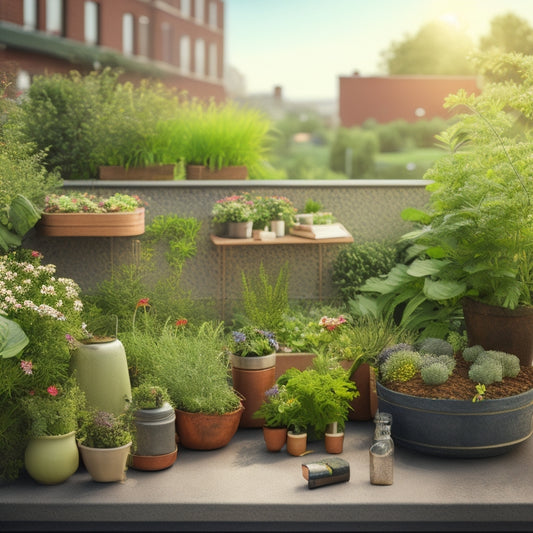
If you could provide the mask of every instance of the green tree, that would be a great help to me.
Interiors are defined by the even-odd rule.
[[[392,42],[388,49],[382,52],[383,63],[389,75],[423,74],[430,75],[467,75],[475,73],[468,57],[475,47],[469,37],[462,31],[444,22],[434,21],[423,25],[414,36],[408,35],[401,42]]]
[[[491,21],[490,33],[480,38],[480,50],[484,52],[495,50],[501,53],[516,52],[528,55],[533,55],[533,29],[526,20],[512,13],[507,14],[494,17]]]

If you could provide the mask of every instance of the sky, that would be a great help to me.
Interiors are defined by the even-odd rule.
[[[338,99],[338,76],[348,76],[357,71],[363,76],[383,75],[385,72],[381,64],[381,52],[388,49],[393,41],[400,42],[407,36],[414,36],[425,23],[443,18],[463,29],[477,45],[481,36],[490,33],[490,21],[496,16],[510,12],[526,20],[533,28],[533,0],[225,0],[225,48],[226,64],[236,69],[245,78],[246,94],[271,94],[277,84],[282,87],[284,99],[294,101]]]

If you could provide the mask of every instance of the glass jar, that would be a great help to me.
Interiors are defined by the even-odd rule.
[[[373,443],[369,450],[370,460],[370,482],[374,485],[393,485],[394,451],[394,443],[391,436],[391,430],[390,425],[383,424],[381,433],[377,441]]]

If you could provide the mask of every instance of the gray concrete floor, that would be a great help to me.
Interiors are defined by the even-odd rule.
[[[260,429],[240,429],[227,447],[212,451],[196,451],[180,448],[177,461],[171,468],[158,472],[128,471],[124,483],[101,484],[93,482],[83,467],[65,483],[55,486],[41,486],[28,477],[0,485],[0,530],[111,531],[451,531],[533,531],[533,443],[531,439],[502,456],[479,459],[449,459],[427,456],[396,447],[393,486],[372,486],[369,481],[369,448],[373,427],[373,422],[348,422],[344,450],[340,456],[349,462],[351,476],[348,482],[309,490],[301,470],[301,464],[327,457],[322,442],[309,443],[310,454],[303,457],[291,457],[284,449],[279,453],[267,453]]]

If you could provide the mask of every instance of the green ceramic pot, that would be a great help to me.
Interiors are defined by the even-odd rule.
[[[67,434],[55,436],[44,436],[31,439],[25,451],[25,467],[30,476],[39,483],[50,485],[62,483],[75,473],[79,465],[79,454],[75,439],[75,432],[73,431]]]

